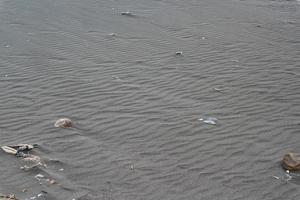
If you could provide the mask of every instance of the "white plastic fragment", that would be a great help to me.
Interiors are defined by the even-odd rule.
[[[209,118],[201,118],[197,120],[202,121],[203,121],[203,122],[208,124],[215,125],[217,124],[217,118],[211,117],[207,117]]]

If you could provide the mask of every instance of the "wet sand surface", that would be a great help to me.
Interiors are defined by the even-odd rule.
[[[289,150],[300,153],[300,2],[280,0],[253,0],[249,1],[227,0],[160,0],[111,0],[107,1],[85,0],[0,0],[0,137],[1,145],[24,143],[35,143],[40,146],[31,153],[40,156],[47,167],[37,167],[26,171],[19,169],[26,164],[21,159],[0,151],[0,193],[13,193],[21,199],[74,199],[137,200],[178,199],[225,200],[244,199],[249,200],[300,199],[300,176],[296,174],[287,175],[280,165],[281,157]],[[54,128],[55,120],[64,117],[72,119],[76,127],[68,129]],[[57,184],[47,184],[38,174],[55,179]],[[213,121],[206,121],[211,116]]]

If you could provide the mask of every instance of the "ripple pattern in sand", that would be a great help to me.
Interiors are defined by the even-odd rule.
[[[290,8],[292,1],[254,1],[250,3],[243,1],[111,1],[33,1],[29,2],[9,1],[1,2],[0,39],[0,97],[1,144],[36,143],[40,146],[33,152],[43,158],[48,168],[38,167],[26,172],[18,169],[24,164],[21,160],[1,152],[0,183],[1,192],[14,193],[25,199],[41,191],[46,191],[49,199],[248,199],[296,199],[299,195],[299,179],[293,179],[287,183],[271,176],[284,176],[279,163],[281,157],[287,149],[299,151],[299,98],[300,94],[299,47],[299,11]],[[60,117],[69,117],[74,121],[75,129],[57,129],[52,125]],[[37,173],[57,179],[57,184],[51,185],[40,184],[33,178]],[[214,117],[218,119],[216,125],[205,124],[199,118]],[[131,17],[120,13],[128,11],[132,12]],[[182,51],[183,55],[174,55],[178,51]],[[28,191],[22,192],[25,187]]]

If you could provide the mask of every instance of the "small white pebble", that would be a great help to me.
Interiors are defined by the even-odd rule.
[[[286,173],[290,173],[290,171],[288,170],[286,170]]]
[[[36,196],[40,197],[44,195],[43,194],[41,193]]]
[[[64,169],[62,168],[60,169],[58,170],[60,171],[64,171]]]
[[[203,37],[202,36],[202,40],[205,40],[207,38]]]

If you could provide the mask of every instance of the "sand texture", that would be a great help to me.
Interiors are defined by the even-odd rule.
[[[279,163],[287,151],[300,152],[300,1],[278,0],[83,0],[0,0],[0,145],[10,145],[22,143],[38,144],[30,153],[40,157],[43,164],[26,170],[20,168],[31,165],[22,159],[0,151],[0,192],[4,194],[14,194],[22,200],[31,198],[53,200],[207,200],[300,200],[300,176],[296,173],[286,174]],[[74,125],[70,128],[58,128],[53,125],[59,118],[70,118]]]

